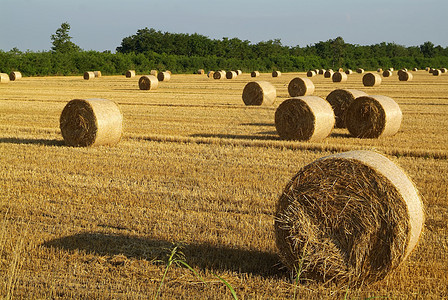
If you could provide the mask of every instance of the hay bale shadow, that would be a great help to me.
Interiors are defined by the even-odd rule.
[[[49,139],[37,139],[25,138],[27,139],[19,138],[0,138],[0,143],[22,144],[46,145],[47,146],[65,146],[65,142],[63,140]]]
[[[230,134],[194,134],[190,135],[191,137],[208,138],[233,139],[237,139],[254,140],[280,140],[280,138],[276,135],[271,135],[271,134],[275,134],[275,132],[261,132],[258,134],[264,134],[262,135],[250,135]]]

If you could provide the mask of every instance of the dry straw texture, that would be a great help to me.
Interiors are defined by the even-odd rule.
[[[353,71],[350,69],[348,69],[344,72],[348,75],[353,74]]]
[[[380,75],[369,72],[364,75],[363,75],[362,81],[364,86],[375,87],[373,86],[378,86],[381,84],[382,80]]]
[[[258,71],[252,71],[251,73],[251,77],[259,77],[260,76],[260,72]]]
[[[347,81],[347,77],[348,78],[346,73],[338,71],[339,72],[335,72],[332,76],[332,81],[335,82],[343,82]]]
[[[418,68],[415,67],[411,70],[415,71],[418,71]]]
[[[330,104],[334,112],[335,116],[335,128],[346,128],[345,121],[345,114],[347,109],[354,100],[358,97],[363,96],[368,96],[365,92],[357,90],[351,89],[337,89],[328,94],[326,99]]]
[[[154,90],[158,88],[159,81],[158,80],[155,76],[151,75],[145,75],[141,76],[138,83],[140,90]]]
[[[313,141],[319,141],[325,138],[330,134],[335,122],[334,113],[330,104],[322,98],[315,96],[302,96],[288,99],[280,104],[275,113],[275,124],[277,132],[282,139],[292,140]]]
[[[357,73],[362,74],[366,71],[365,70],[361,68],[358,68],[356,71]]]
[[[150,75],[157,76],[158,72],[158,71],[153,69],[153,70],[150,71]]]
[[[309,70],[307,73],[307,77],[312,77],[316,76],[316,72],[313,70]]]
[[[170,81],[171,77],[171,74],[167,72],[159,72],[157,75],[157,79],[160,81]]]
[[[381,280],[403,262],[417,244],[423,227],[424,219],[423,205],[416,188],[401,168],[384,156],[370,151],[351,151],[324,157],[302,168],[287,185],[277,204],[275,225],[276,239],[282,261],[294,273],[301,271],[300,277],[321,282],[347,283],[356,286]]]
[[[432,72],[433,76],[437,76],[441,75],[442,71],[441,73],[441,70],[437,69],[434,69]]]
[[[253,105],[257,106],[262,105],[272,105],[275,100],[277,95],[276,93],[276,89],[270,82],[264,81],[253,81],[255,82],[250,82],[244,87],[242,96],[243,102],[247,105]]]
[[[238,76],[242,74],[243,72],[240,70],[236,70],[236,72]]]
[[[382,73],[383,71],[383,69],[382,68],[378,68],[377,71],[378,73]]]
[[[22,78],[22,76],[21,72],[15,71],[11,72],[9,75],[9,79],[12,81],[18,80]]]
[[[398,104],[393,99],[386,96],[378,95],[372,96],[362,96],[355,99],[347,109],[345,117],[346,126],[352,136],[362,138],[374,138],[391,136],[397,133],[401,125],[402,117],[402,112]]]
[[[289,95],[292,97],[300,96],[311,95],[313,94],[315,90],[315,86],[313,82],[309,79],[307,78],[303,78],[297,77],[292,79],[289,83],[288,88]]]
[[[334,73],[334,71],[330,69],[326,71],[325,70],[324,77],[325,78],[332,78],[332,77]]]
[[[209,71],[207,74],[207,75],[209,78],[213,78],[214,72],[215,71]]]
[[[448,69],[446,68],[440,68],[441,73],[447,73],[448,71]]]
[[[8,74],[4,73],[0,73],[0,83],[6,83],[10,82],[10,78]]]
[[[234,79],[238,76],[236,72],[234,71],[230,71],[226,72],[226,78],[229,79]]]
[[[385,70],[383,73],[383,77],[388,77],[392,76],[393,72],[390,70]]]
[[[226,76],[226,72],[222,70],[220,71],[218,71],[214,72],[213,77],[215,79],[224,79]]]
[[[89,80],[95,78],[95,73],[91,71],[86,71],[83,76],[83,77],[85,80]]]
[[[281,72],[279,71],[273,71],[272,73],[272,77],[280,77],[281,76]]]
[[[115,102],[105,99],[74,99],[67,103],[62,112],[60,118],[60,129],[65,142],[68,146],[89,146],[112,145],[116,144],[120,141],[122,134],[122,128],[123,116],[118,106]]]
[[[405,71],[403,71],[398,73],[399,81],[410,81],[414,78],[413,77],[412,73]]]
[[[319,69],[319,73],[318,74],[322,75],[327,71],[324,69]]]
[[[130,70],[126,71],[126,75],[125,73],[126,78],[132,78],[136,76],[135,70]]]
[[[102,75],[101,71],[94,71],[95,78],[96,77],[101,77]]]

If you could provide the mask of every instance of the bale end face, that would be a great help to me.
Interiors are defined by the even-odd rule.
[[[276,96],[276,90],[274,86],[270,82],[262,81],[253,81],[255,82],[250,82],[244,87],[242,96],[243,102],[247,105],[257,105],[255,106],[264,105],[271,105],[274,103]]]
[[[289,95],[292,97],[300,96],[311,95],[314,93],[315,89],[314,83],[309,79],[308,78],[304,78],[296,77],[289,82],[288,89]]]
[[[334,112],[335,116],[335,128],[346,128],[345,121],[345,115],[348,108],[353,101],[357,98],[363,96],[368,96],[365,92],[357,90],[351,89],[336,89],[331,92],[326,98],[326,99],[330,104]]]
[[[88,71],[84,73],[83,77],[85,80],[89,80],[95,78],[95,73],[91,71]]]
[[[158,80],[155,76],[151,75],[143,75],[145,76],[141,76],[138,83],[140,90],[154,90],[158,88],[159,81]]]
[[[128,78],[132,78],[136,76],[135,70],[128,70],[125,75],[127,79]]]
[[[346,82],[348,77],[347,78],[347,74],[343,72],[337,71],[339,72],[335,72],[332,76],[332,81],[337,83],[342,82]]]
[[[251,73],[251,77],[259,77],[260,76],[260,72],[258,71],[252,71]]]
[[[381,84],[382,80],[380,75],[378,74],[371,73],[369,72],[364,75],[362,80],[364,86],[373,87],[378,86]]]

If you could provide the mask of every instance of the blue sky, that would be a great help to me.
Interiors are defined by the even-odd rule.
[[[448,15],[448,0],[377,0],[373,1],[353,0],[310,0],[306,1],[282,0],[228,0],[224,1],[206,0],[90,0],[0,0],[0,49],[7,51],[16,46],[23,51],[28,50],[35,51],[48,50],[52,47],[50,37],[63,22],[68,22],[71,26],[70,34],[73,42],[85,50],[110,50],[114,52],[124,37],[135,34],[137,30],[146,27],[176,33],[197,33],[216,39],[236,37],[253,43],[279,38],[284,45],[301,47],[341,36],[347,43],[368,45],[384,42],[392,42],[407,46],[417,46],[429,41],[444,47],[448,47],[448,33],[445,26]]]

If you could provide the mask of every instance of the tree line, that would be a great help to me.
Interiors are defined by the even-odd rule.
[[[382,43],[371,45],[356,45],[347,43],[340,37],[305,46],[284,46],[279,39],[264,41],[254,44],[249,41],[236,38],[211,39],[203,35],[162,32],[146,28],[138,30],[136,34],[123,38],[120,46],[116,48],[116,53],[92,51],[85,51],[73,43],[69,34],[70,25],[65,23],[51,36],[52,46],[50,51],[33,52],[29,51],[23,52],[16,48],[6,51],[0,50],[0,72],[20,71],[26,76],[65,75],[78,75],[88,70],[100,70],[105,74],[123,74],[129,69],[133,69],[142,74],[152,69],[169,70],[175,73],[192,73],[200,69],[210,70],[225,69],[240,69],[247,72],[257,70],[264,72],[279,70],[284,72],[303,71],[319,68],[343,68],[373,70],[380,68],[423,68],[427,66],[438,68],[448,66],[448,47],[436,46],[429,41],[419,46],[407,47],[393,43]]]

